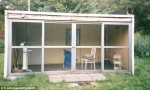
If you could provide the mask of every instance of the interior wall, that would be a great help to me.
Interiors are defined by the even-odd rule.
[[[45,57],[44,64],[62,64],[64,60],[64,51],[65,50],[56,48],[54,49],[45,49],[45,55],[44,59]]]
[[[45,45],[51,45],[53,46],[58,45],[56,46],[65,45],[66,47],[66,31],[67,29],[71,29],[71,24],[57,24],[47,23],[45,26]],[[86,46],[88,45],[93,46],[97,46],[101,45],[101,27],[100,25],[88,24],[81,24],[79,25],[78,23],[77,28],[78,29],[80,30],[80,46]]]
[[[60,49],[56,48],[54,49],[45,49],[45,59],[44,64],[62,64],[64,60],[64,56],[65,58],[64,53],[64,49],[62,49],[58,48]],[[75,63],[81,63],[81,59],[83,55],[84,56],[86,54],[90,54],[91,53],[91,49],[89,48],[85,49],[81,48],[83,49],[78,49],[76,50],[77,54],[76,52],[77,57],[75,58],[77,58],[77,62]],[[95,58],[96,56],[96,61],[97,63],[100,62],[101,52],[100,54],[100,50],[98,47],[96,50],[96,54]],[[70,51],[72,50],[70,49],[66,49]]]
[[[71,29],[71,24],[60,24],[46,23],[45,26],[45,45],[56,46],[66,46],[66,31],[67,29]]]
[[[71,24],[58,24],[50,23],[46,23],[45,26],[45,45],[48,46],[66,46],[66,31],[67,29],[71,29]],[[45,57],[44,64],[62,64],[64,59],[64,53],[63,49],[59,49],[57,48],[55,49],[45,49]]]
[[[126,25],[107,25],[105,29],[106,30],[105,35],[106,35],[105,38],[105,45],[108,46],[128,46],[128,26]],[[118,53],[121,54],[122,67],[126,69],[128,69],[129,62],[128,49],[105,49],[105,57],[111,59],[111,60],[113,59],[113,55]]]
[[[107,25],[105,29],[105,45],[108,46],[128,46],[128,26],[126,25]]]
[[[66,46],[66,31],[67,29],[71,29],[71,24],[57,24],[47,23],[45,26],[45,45],[56,46],[54,45],[61,46]],[[85,24],[81,24],[79,25],[78,23],[77,28],[78,29],[80,30],[80,45],[78,46],[97,46],[101,45],[101,26],[99,25]]]
[[[60,45],[66,46],[66,31],[67,29],[71,29],[71,24],[57,24],[47,23],[45,26],[45,45],[54,46],[62,46]],[[101,39],[100,38],[101,36],[100,35],[101,33],[100,28],[101,30],[100,25],[80,24],[82,25],[77,25],[77,29],[80,29],[80,46],[84,45],[87,46],[85,45],[89,45],[93,46],[92,45],[96,46],[101,44],[100,41]],[[45,49],[45,64],[62,64],[64,59],[64,54],[63,49]],[[90,52],[90,49],[77,49],[77,63],[81,63],[81,57],[86,53]],[[100,55],[100,54],[97,50],[96,58],[98,62]]]
[[[101,44],[101,26],[100,25],[90,24],[77,24],[77,28],[80,29],[80,46],[100,46]]]

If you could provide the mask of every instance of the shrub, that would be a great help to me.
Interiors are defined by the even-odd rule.
[[[0,53],[4,53],[4,41],[2,40],[0,40]]]
[[[139,33],[135,33],[135,42],[134,47],[135,51],[135,55],[141,57],[150,57],[150,36],[146,35],[142,35]]]

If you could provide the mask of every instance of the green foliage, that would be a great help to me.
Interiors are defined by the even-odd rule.
[[[112,1],[108,0],[79,0],[81,1],[75,0],[31,0],[31,11],[43,11],[50,12],[48,11],[53,12],[65,12],[82,13],[106,13],[104,14],[109,13],[124,13],[126,12],[124,8],[124,6],[126,6],[129,2],[130,4],[129,0],[125,1],[119,0],[110,0]],[[11,5],[10,9],[11,8],[13,8],[17,10],[27,10],[27,0],[5,0],[5,1],[7,5]]]
[[[145,1],[141,0],[132,0],[132,1],[131,5],[134,10],[134,12],[133,12],[135,16],[135,30],[143,34],[150,34],[149,29],[150,31],[150,22],[149,24],[150,21],[150,17],[149,19],[150,13],[150,9],[149,11],[150,7],[150,1],[148,0],[143,0]]]
[[[0,31],[3,31],[4,29],[4,11],[5,9],[3,5],[2,6],[2,2],[0,2]]]
[[[134,47],[135,51],[135,55],[139,56],[140,57],[150,57],[150,36],[148,35],[142,35],[139,33],[135,33],[135,43]]]
[[[0,40],[0,53],[4,53],[4,41],[2,40]]]
[[[12,9],[18,10],[27,11],[28,9],[28,2],[27,4],[28,0],[2,0],[4,5],[8,7],[4,7],[7,9],[13,10]]]

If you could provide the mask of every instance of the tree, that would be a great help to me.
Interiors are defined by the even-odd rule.
[[[3,31],[4,27],[4,11],[5,9],[2,1],[0,1],[0,31]]]
[[[141,0],[133,0],[132,5],[133,10],[134,8],[134,12],[133,12],[135,16],[135,24],[136,22],[135,27],[136,29],[135,30],[143,34],[150,34],[150,30],[149,32],[150,28],[150,1],[148,0],[143,0],[145,1]]]

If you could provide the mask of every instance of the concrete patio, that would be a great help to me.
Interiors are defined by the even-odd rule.
[[[86,74],[58,74],[60,75],[57,74],[53,75],[49,75],[49,78],[50,82],[60,82],[64,80],[65,81],[69,83],[72,82],[70,83],[77,82],[93,82],[97,80],[106,80],[106,78],[103,74],[99,73],[88,73]]]

